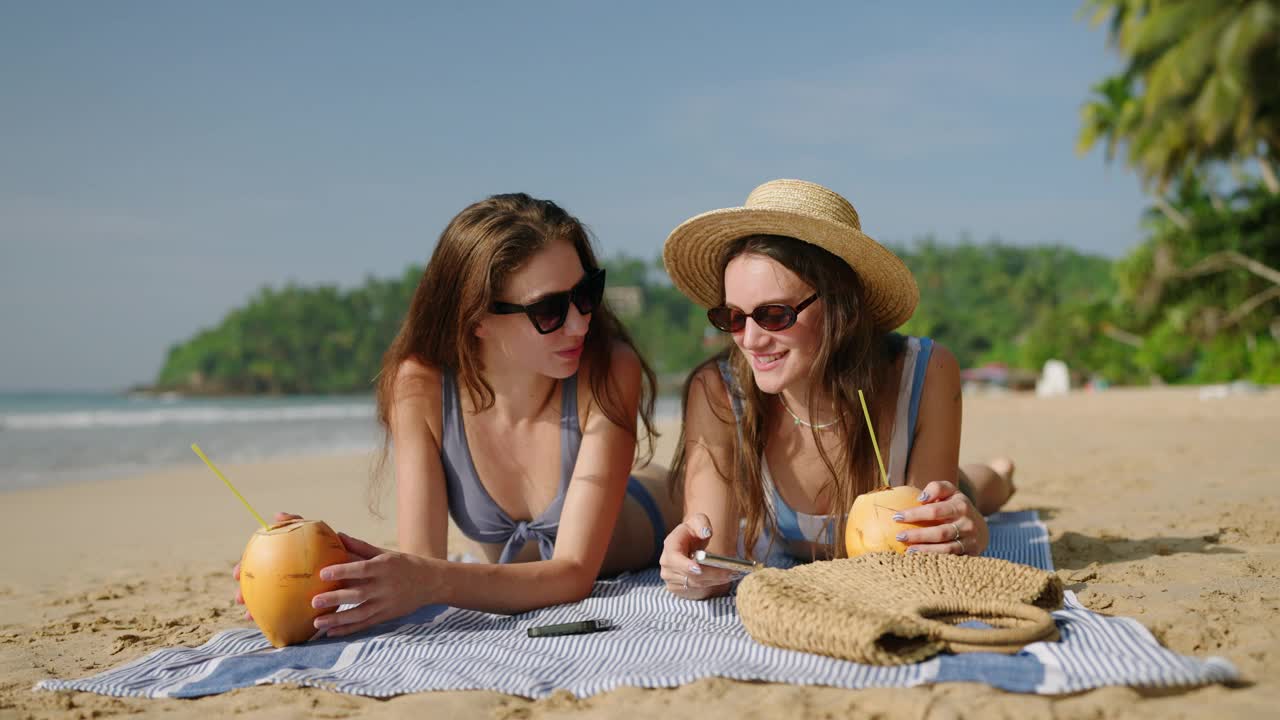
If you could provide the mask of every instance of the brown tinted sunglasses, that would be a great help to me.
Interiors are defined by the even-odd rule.
[[[794,307],[784,304],[769,304],[756,307],[749,313],[724,305],[712,308],[707,311],[707,317],[712,325],[722,331],[732,333],[741,332],[744,328],[748,317],[754,320],[758,326],[767,331],[775,332],[788,329],[796,323],[798,314],[820,297],[816,293]]]

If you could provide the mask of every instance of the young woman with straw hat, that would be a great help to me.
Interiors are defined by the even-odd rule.
[[[673,488],[684,493],[685,519],[666,538],[660,564],[667,587],[683,597],[702,598],[725,593],[733,576],[692,560],[697,549],[767,561],[774,552],[805,559],[834,556],[843,545],[844,517],[856,496],[881,484],[876,458],[857,393],[864,391],[891,483],[919,487],[923,506],[903,511],[901,521],[934,523],[905,533],[909,551],[980,554],[988,540],[984,514],[997,510],[1012,493],[1012,463],[1003,458],[988,465],[958,466],[961,414],[960,374],[953,355],[938,343],[891,333],[911,316],[919,298],[917,286],[902,261],[863,232],[857,212],[845,198],[822,186],[798,180],[775,180],[756,187],[742,207],[714,210],[689,219],[672,231],[664,246],[664,264],[676,287],[707,310],[712,325],[733,337],[730,348],[693,371],[685,387],[683,433],[672,469]]]
[[[443,231],[413,297],[397,338],[386,352],[377,385],[377,415],[394,450],[399,553],[342,536],[353,561],[323,569],[322,576],[347,582],[346,588],[314,597],[316,608],[359,603],[358,607],[321,616],[315,626],[342,636],[434,603],[509,614],[586,598],[598,576],[655,565],[663,538],[679,516],[668,497],[665,471],[658,477],[629,477],[637,452],[638,425],[643,424],[652,442],[654,375],[603,300],[605,277],[582,224],[558,205],[520,193],[493,196],[463,209]],[[450,562],[446,545],[449,516],[485,556],[489,563]]]

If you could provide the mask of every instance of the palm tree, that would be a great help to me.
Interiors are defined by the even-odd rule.
[[[1081,108],[1081,129],[1077,144],[1077,152],[1084,155],[1100,140],[1105,140],[1105,158],[1108,163],[1113,161],[1117,147],[1132,130],[1139,116],[1139,106],[1132,96],[1132,83],[1126,75],[1108,76],[1092,87],[1094,97]]]
[[[1094,98],[1081,107],[1081,128],[1077,143],[1077,152],[1083,155],[1101,140],[1105,142],[1104,156],[1108,163],[1112,162],[1118,146],[1134,133],[1141,118],[1141,105],[1132,95],[1132,80],[1124,74],[1105,78],[1093,86]],[[1156,207],[1180,229],[1187,230],[1190,226],[1188,219],[1165,199],[1160,189],[1150,192]]]
[[[1086,0],[1085,8],[1095,24],[1109,19],[1110,40],[1129,60],[1123,76],[1141,84],[1142,94],[1137,108],[1127,109],[1116,128],[1129,145],[1128,162],[1141,173],[1144,183],[1163,189],[1187,167],[1198,167],[1214,161],[1256,160],[1268,191],[1280,194],[1274,163],[1280,162],[1280,57],[1280,0]]]

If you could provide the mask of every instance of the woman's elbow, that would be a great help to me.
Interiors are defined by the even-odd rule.
[[[578,602],[590,597],[599,572],[579,563],[571,563],[566,570],[563,585],[564,599],[560,602],[565,603]]]

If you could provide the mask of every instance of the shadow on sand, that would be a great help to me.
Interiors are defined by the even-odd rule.
[[[1138,539],[1107,535],[1096,537],[1069,531],[1051,542],[1051,548],[1055,567],[1066,570],[1083,568],[1094,562],[1101,564],[1132,561],[1155,556],[1164,556],[1187,553],[1210,555],[1227,555],[1242,554],[1241,550],[1217,545],[1215,536],[1180,537],[1176,536],[1152,537]]]

